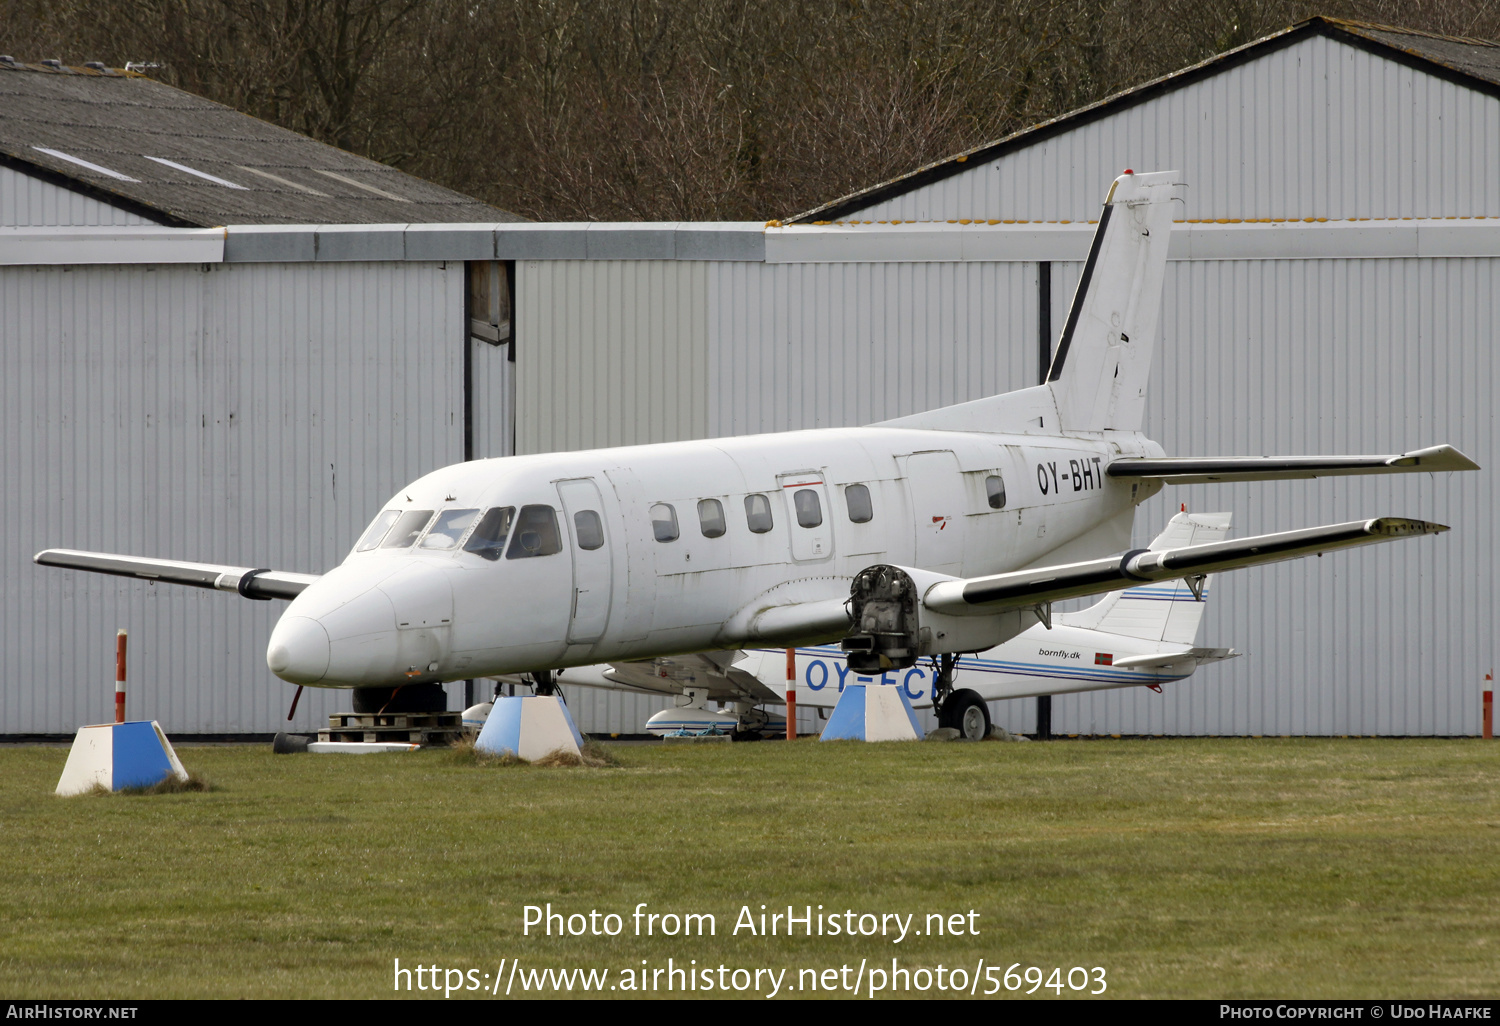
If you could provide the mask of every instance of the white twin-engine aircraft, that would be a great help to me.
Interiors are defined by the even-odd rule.
[[[991,732],[987,701],[1143,686],[1161,692],[1161,685],[1183,681],[1200,666],[1239,656],[1233,649],[1194,647],[1211,580],[1206,578],[1196,590],[1183,580],[1138,585],[1109,594],[1086,609],[1055,613],[1050,629],[1039,624],[995,648],[969,656],[953,669],[952,691],[943,704],[944,720],[966,739],[980,740]],[[749,733],[757,713],[765,715],[760,731],[774,736],[785,734],[785,718],[771,711],[748,712],[737,707],[752,695],[772,705],[783,702],[788,687],[786,650],[756,649],[569,668],[559,672],[557,682],[674,697],[676,705],[649,717],[646,731],[659,736],[680,732]],[[835,706],[847,685],[879,683],[901,687],[914,709],[933,706],[932,670],[919,666],[872,675],[858,674],[844,666],[838,645],[797,647],[790,667],[797,706],[828,710]],[[1188,514],[1184,509],[1150,545],[1151,552],[1223,540],[1229,529],[1230,513]],[[727,703],[725,709],[709,709],[709,701]]]
[[[448,681],[525,673],[546,693],[560,668],[655,659],[689,653],[840,643],[852,672],[880,674],[935,656],[934,699],[943,714],[958,655],[985,651],[1051,618],[1051,602],[1179,579],[1196,591],[1207,574],[1444,530],[1441,524],[1387,517],[1162,550],[1128,550],[1135,507],[1167,483],[1308,478],[1329,475],[1478,469],[1449,445],[1394,455],[1263,458],[1170,458],[1140,431],[1171,227],[1176,173],[1126,174],[1111,185],[1046,384],[861,428],[829,429],[474,461],[436,470],[399,491],[338,567],[320,575],[63,550],[39,552],[37,563],[238,592],[244,597],[292,599],[268,641],[267,665],[292,684],[355,689],[355,709],[369,711]],[[763,699],[749,693],[741,707],[748,713]]]

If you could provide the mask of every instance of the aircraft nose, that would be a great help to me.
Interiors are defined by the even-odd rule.
[[[330,655],[330,641],[326,630],[317,620],[303,616],[284,616],[274,629],[267,649],[267,665],[280,679],[299,684],[312,684],[322,679],[328,671]]]

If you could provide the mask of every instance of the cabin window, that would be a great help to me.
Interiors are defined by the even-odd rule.
[[[401,514],[381,545],[382,548],[406,548],[412,545],[432,518],[433,510],[410,510]]]
[[[865,484],[853,484],[846,487],[844,491],[848,516],[852,523],[867,523],[873,519],[873,509],[869,489]]]
[[[655,539],[659,542],[670,542],[676,540],[679,536],[678,523],[674,507],[665,503],[656,503],[651,506],[649,511]]]
[[[594,510],[583,510],[576,513],[574,518],[576,537],[579,548],[586,550],[596,550],[604,546],[604,532],[600,515]]]
[[[550,555],[560,552],[562,548],[556,513],[553,507],[545,505],[528,505],[521,508],[511,542],[506,554],[508,560]]]
[[[817,492],[812,489],[800,489],[794,493],[793,502],[799,527],[812,528],[820,526],[822,522],[821,506]]]
[[[763,494],[752,494],[745,497],[745,509],[748,529],[753,533],[766,533],[771,531],[773,527],[772,513],[768,498]]]
[[[1004,508],[1006,501],[1006,494],[1003,479],[998,475],[991,475],[986,478],[986,486],[988,505],[995,510]]]
[[[454,548],[467,530],[472,524],[480,511],[476,509],[460,509],[441,512],[432,527],[422,539],[418,548],[444,550]]]
[[[355,551],[367,551],[376,547],[389,531],[391,526],[400,515],[400,511],[392,509],[380,513],[357,543]]]
[[[498,560],[504,551],[505,543],[514,519],[515,507],[496,507],[486,511],[465,545],[464,549],[492,561]]]
[[[700,520],[700,526],[703,536],[707,538],[717,538],[723,536],[727,530],[726,520],[722,504],[717,499],[707,499],[699,502],[697,507]]]

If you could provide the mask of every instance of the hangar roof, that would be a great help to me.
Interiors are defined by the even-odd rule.
[[[27,64],[0,58],[0,163],[172,227],[209,227],[230,224],[365,224],[474,222],[521,222],[524,218],[143,76],[98,65],[75,69],[56,62]]]
[[[1331,38],[1487,94],[1500,98],[1500,43],[1316,16],[1282,31],[1058,117],[966,151],[949,156],[898,177],[855,192],[784,220],[787,224],[836,221],[880,203],[973,169],[978,164],[1025,148],[1217,74],[1313,36]]]

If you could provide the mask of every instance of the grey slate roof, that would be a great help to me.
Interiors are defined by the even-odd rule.
[[[520,222],[527,219],[140,75],[96,67],[82,68],[0,61],[0,162],[168,225],[210,227],[231,224],[370,224]]]
[[[893,197],[971,169],[969,160],[983,161],[1005,155],[1249,61],[1313,35],[1329,37],[1494,96],[1500,96],[1500,43],[1316,16],[1274,34],[995,141],[944,158],[893,179],[863,189],[783,220],[789,224],[838,220]]]
[[[1482,40],[1442,36],[1418,31],[1348,22],[1329,22],[1351,35],[1386,46],[1464,77],[1500,87],[1500,43]]]

